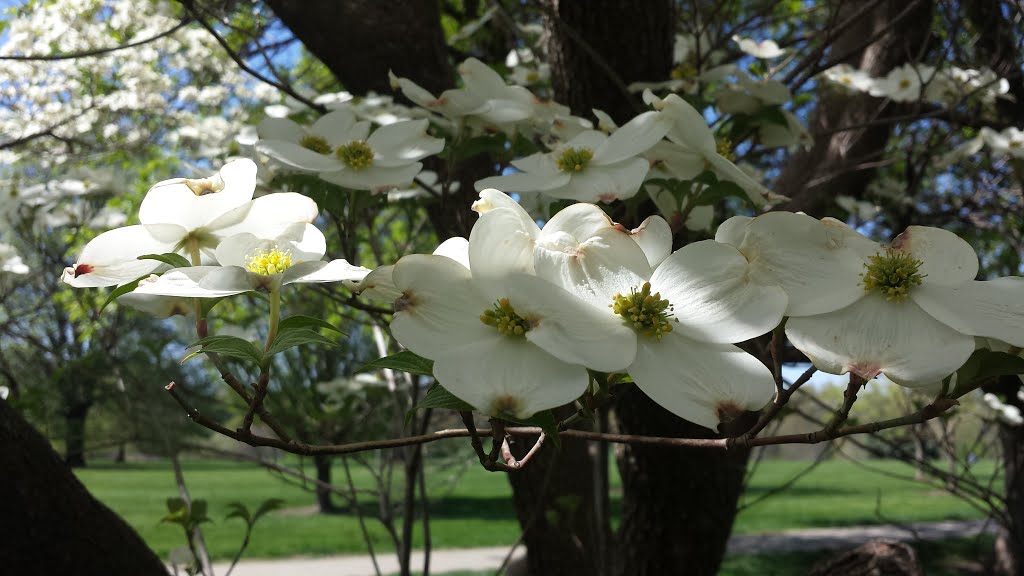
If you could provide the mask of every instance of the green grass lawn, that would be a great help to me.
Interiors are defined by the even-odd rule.
[[[243,523],[238,519],[225,520],[229,502],[240,501],[253,510],[266,498],[283,498],[287,508],[267,515],[256,527],[247,557],[365,553],[365,546],[355,516],[312,514],[313,495],[301,486],[280,479],[253,465],[215,460],[190,460],[182,463],[192,497],[206,499],[213,522],[204,526],[204,533],[212,555],[223,560],[235,553],[243,533]],[[888,520],[897,522],[976,518],[981,515],[960,499],[924,484],[893,478],[842,460],[825,462],[785,491],[743,510],[737,520],[736,533],[766,532],[794,528],[870,524]],[[435,499],[430,510],[433,545],[437,548],[509,545],[517,539],[519,531],[510,497],[510,489],[504,475],[469,466],[462,475],[446,470],[428,476],[428,490]],[[94,495],[124,517],[161,556],[184,543],[179,527],[159,522],[165,511],[165,499],[178,495],[169,462],[95,464],[77,474]],[[765,461],[757,468],[744,498],[748,502],[781,484],[807,466],[807,462]],[[378,502],[368,496],[360,499],[377,551],[390,550],[390,540],[380,522],[374,519]],[[869,461],[868,465],[891,473],[913,475],[910,468],[896,461]],[[372,484],[368,472],[353,469],[357,487]],[[613,475],[613,509],[619,505],[618,477]],[[336,484],[344,485],[340,465],[334,469]],[[979,473],[992,472],[992,463],[978,464]]]

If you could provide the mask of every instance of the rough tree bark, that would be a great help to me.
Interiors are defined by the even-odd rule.
[[[27,576],[62,574],[96,574],[133,576],[166,575],[166,570],[161,561],[123,520],[91,496],[45,439],[4,401],[0,400],[0,477],[0,563],[5,573]]]
[[[835,89],[819,91],[820,99],[808,122],[809,131],[815,136],[815,143],[809,150],[798,152],[788,160],[774,186],[774,191],[790,197],[792,201],[778,207],[783,210],[802,211],[816,217],[823,217],[836,211],[835,199],[839,194],[861,199],[877,171],[870,165],[882,159],[893,125],[889,123],[878,123],[855,129],[839,129],[850,126],[859,126],[893,111],[893,104],[883,106],[883,100],[863,93],[853,93]],[[930,30],[932,5],[930,0],[916,0],[916,5],[902,0],[889,0],[865,12],[839,33],[825,57],[834,58],[849,54],[842,62],[868,72],[873,76],[884,76],[893,68],[914,58],[919,54]],[[840,2],[836,23],[845,21],[861,12],[864,5],[858,2]],[[878,39],[865,44],[871,38]]]
[[[317,455],[313,457],[317,480],[324,484],[318,484],[316,488],[316,496],[320,514],[327,514],[339,511],[332,502],[331,491],[323,485],[331,485],[331,458],[327,456]]]

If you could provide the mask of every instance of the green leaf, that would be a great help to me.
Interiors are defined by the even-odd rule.
[[[189,347],[199,346],[200,350],[190,354],[183,359],[182,363],[199,354],[213,352],[225,356],[247,360],[251,360],[257,364],[262,364],[264,357],[263,353],[253,344],[247,340],[232,336],[217,335],[204,338],[190,345]]]
[[[432,376],[433,361],[421,357],[410,351],[406,350],[370,362],[356,370],[356,373],[387,368],[419,375]]]
[[[250,525],[252,524],[251,516],[247,508],[243,503],[237,501],[228,502],[229,513],[225,516],[225,520],[233,518],[240,518]]]
[[[166,506],[168,510],[168,514],[161,518],[160,523],[169,523],[178,524],[186,528],[189,521],[189,514],[188,509],[183,499],[179,498],[168,498],[166,501]]]
[[[344,334],[341,330],[325,320],[309,316],[299,315],[295,315],[282,319],[279,324],[279,334],[289,330],[303,328],[322,328],[336,332],[340,334]]]
[[[175,253],[165,253],[161,254],[148,254],[137,257],[140,260],[156,260],[169,265],[175,268],[190,267],[191,263],[187,259],[180,255]]]
[[[101,312],[111,303],[122,295],[129,293],[135,290],[141,280],[147,278],[149,273],[127,283],[119,286],[112,290],[102,305],[99,310]]]
[[[192,501],[190,519],[193,525],[198,525],[198,524],[212,521],[207,514],[208,507],[206,501],[202,499],[197,499]]]
[[[776,124],[788,128],[789,124],[788,120],[779,107],[770,107],[761,110],[754,114],[753,117],[768,124]]]
[[[722,180],[710,186],[701,192],[696,201],[696,205],[712,205],[725,198],[730,197],[737,197],[743,199],[747,198],[746,192],[737,183]]]
[[[495,133],[497,134],[484,135],[471,138],[464,140],[455,147],[451,152],[461,161],[483,153],[496,154],[501,154],[505,152],[506,139],[503,133]]]
[[[296,346],[309,343],[323,344],[329,346],[336,346],[337,343],[315,331],[307,328],[294,328],[283,332],[279,332],[271,345],[267,350],[265,356],[269,357]]]
[[[414,409],[421,409],[434,408],[447,409],[459,411],[472,411],[474,407],[452,394],[440,384],[436,383],[430,387],[430,388],[425,396],[421,401]]]
[[[262,502],[252,517],[252,523],[254,524],[259,518],[272,511],[283,508],[285,504],[284,499],[272,498]]]
[[[957,371],[956,386],[947,397],[958,398],[976,389],[991,379],[1002,376],[1024,374],[1024,358],[1004,352],[999,352],[987,349],[979,349],[974,351],[965,364]]]

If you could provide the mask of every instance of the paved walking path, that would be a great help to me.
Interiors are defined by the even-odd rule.
[[[882,539],[906,541],[920,540],[939,540],[977,535],[982,530],[993,531],[995,527],[982,521],[946,521],[912,524],[790,530],[767,534],[734,535],[729,541],[728,554],[748,554],[823,549],[852,548],[869,540]],[[232,573],[232,576],[376,576],[370,556],[337,556],[316,558],[293,558],[270,560],[242,560]],[[508,553],[509,547],[435,550],[431,555],[431,572],[435,574],[464,570],[497,570]],[[381,574],[397,574],[399,567],[393,554],[383,554],[378,557]],[[422,567],[422,552],[413,552],[413,566]],[[219,564],[215,566],[215,574],[222,575],[227,571],[228,564]],[[526,551],[520,547],[514,554],[514,559],[522,558]]]

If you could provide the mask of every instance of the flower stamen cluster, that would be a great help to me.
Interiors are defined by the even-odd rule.
[[[921,284],[924,277],[919,271],[922,261],[916,259],[908,253],[892,248],[887,248],[884,253],[880,252],[870,257],[868,262],[864,264],[865,271],[861,276],[865,291],[876,290],[886,297],[887,301],[901,302],[907,298],[910,289]]]
[[[264,275],[271,275],[281,273],[292,266],[292,260],[291,253],[287,251],[282,251],[276,247],[268,251],[266,250],[260,250],[247,260],[247,268],[254,273]]]
[[[530,326],[528,321],[517,314],[507,298],[502,298],[495,303],[493,310],[487,310],[479,316],[482,323],[496,328],[501,335],[508,336],[524,336],[526,332],[530,330]]]
[[[356,170],[360,170],[368,167],[373,163],[374,153],[371,147],[364,140],[355,140],[336,149],[334,153],[338,159],[351,169]]]
[[[326,139],[320,136],[310,134],[302,137],[299,142],[300,146],[322,155],[327,155],[332,152],[332,148]]]
[[[628,296],[616,292],[611,305],[614,313],[621,316],[641,335],[654,338],[659,341],[666,334],[673,330],[671,323],[673,319],[672,314],[674,307],[668,300],[661,298],[660,292],[651,294],[651,283],[646,281],[639,291],[634,287]]]
[[[736,158],[733,149],[733,143],[729,138],[723,137],[716,138],[717,153],[731,162],[735,162]]]
[[[559,169],[564,172],[581,172],[589,163],[593,157],[593,151],[586,147],[574,148],[569,147],[562,151],[556,162]]]

